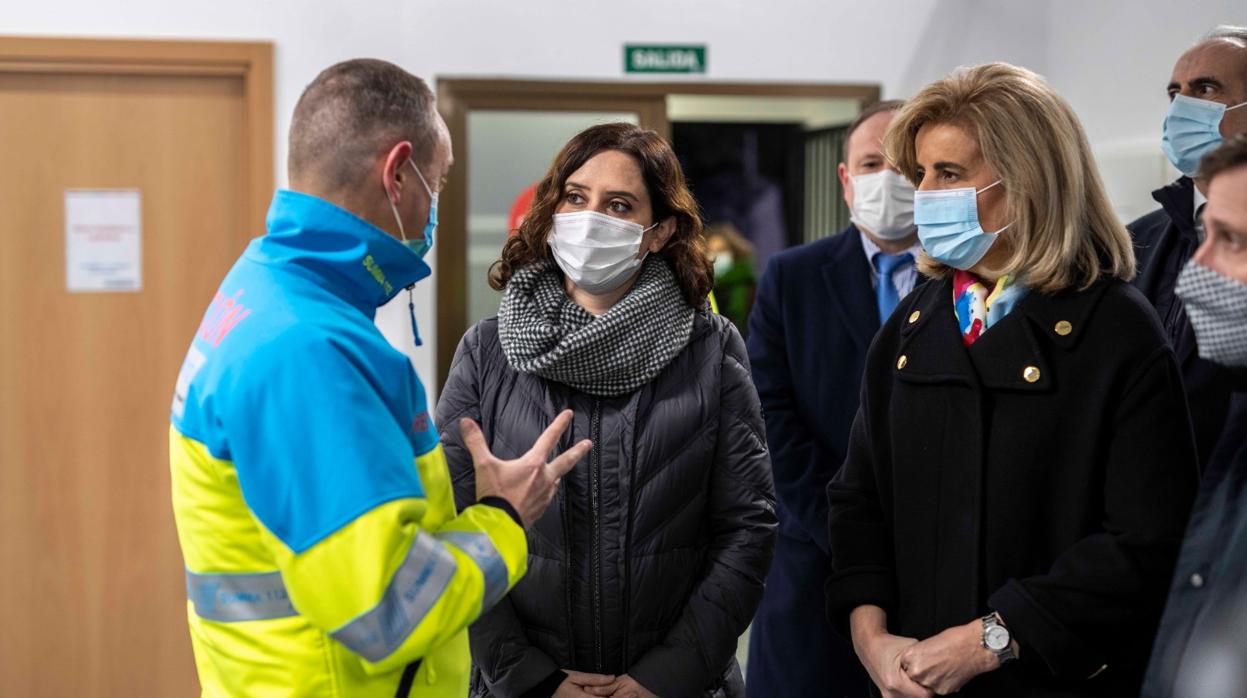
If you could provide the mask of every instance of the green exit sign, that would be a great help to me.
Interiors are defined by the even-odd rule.
[[[706,45],[642,45],[626,44],[624,48],[625,73],[706,73]]]

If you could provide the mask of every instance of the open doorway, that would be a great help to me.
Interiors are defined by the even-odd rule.
[[[500,297],[486,283],[486,272],[524,209],[528,188],[542,176],[560,147],[576,132],[596,123],[626,120],[654,130],[671,140],[709,223],[731,223],[753,250],[755,275],[776,251],[839,231],[846,220],[835,172],[843,130],[864,105],[879,100],[879,85],[848,84],[660,83],[618,82],[591,83],[438,78],[439,107],[451,131],[457,163],[442,197],[443,231],[435,248],[437,269],[437,388],[444,384],[457,343],[470,325],[495,313]]]
[[[862,106],[858,99],[838,98],[673,94],[666,97],[673,145],[702,209],[707,242],[715,262],[715,293],[720,313],[732,320],[743,336],[748,336],[747,319],[752,306],[757,281],[771,257],[782,250],[843,229],[848,221],[834,167],[842,159],[840,147],[825,148],[828,134],[843,133]]]

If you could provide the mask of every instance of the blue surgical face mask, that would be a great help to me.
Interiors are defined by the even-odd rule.
[[[437,225],[437,212],[439,192],[433,192],[420,171],[409,157],[408,161],[430,197],[430,206],[427,221],[423,233],[423,238],[410,240],[406,237],[404,227],[396,206],[391,199],[390,204],[398,227],[403,244],[415,253],[419,258],[423,259],[431,248],[433,243],[434,235]]]
[[[1245,106],[1247,102],[1230,107],[1217,102],[1179,95],[1175,95],[1169,107],[1163,126],[1162,148],[1172,164],[1185,175],[1194,177],[1197,173],[1201,158],[1222,143],[1220,125],[1225,112]]]
[[[998,180],[978,191],[972,187],[942,190],[916,191],[914,195],[914,222],[917,226],[919,240],[929,256],[944,265],[961,270],[968,270],[980,261],[1007,226],[993,233],[984,232],[978,220],[977,195],[1000,184],[1002,180]]]

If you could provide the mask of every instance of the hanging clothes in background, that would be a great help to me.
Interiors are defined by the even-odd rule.
[[[740,144],[738,168],[720,170],[697,183],[696,194],[703,210],[703,218],[707,221],[732,223],[754,247],[757,269],[764,269],[769,257],[789,246],[784,213],[784,192],[777,182],[759,173],[757,135],[754,130],[745,130]]]

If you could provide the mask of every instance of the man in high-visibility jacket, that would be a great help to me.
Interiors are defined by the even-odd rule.
[[[332,66],[310,83],[297,104],[290,130],[289,172],[291,189],[276,193],[267,218],[267,234],[253,241],[222,282],[190,346],[177,381],[171,419],[170,446],[174,511],[186,568],[189,626],[204,696],[465,696],[470,664],[466,627],[512,588],[527,569],[524,524],[536,521],[554,494],[558,479],[583,457],[590,445],[581,441],[547,464],[571,418],[561,414],[524,457],[508,462],[492,457],[476,424],[460,425],[476,459],[478,503],[456,512],[447,468],[421,384],[405,355],[390,347],[373,323],[375,309],[431,272],[421,259],[433,241],[438,190],[452,163],[450,138],[425,82],[382,60],[355,60]]]

